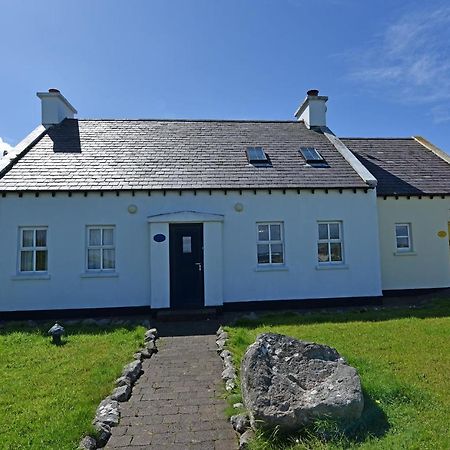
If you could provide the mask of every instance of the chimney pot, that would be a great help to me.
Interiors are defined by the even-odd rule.
[[[61,92],[57,89],[55,88],[52,88],[48,89],[48,92],[51,93],[59,93]]]
[[[315,89],[311,89],[313,90],[308,90],[307,93],[308,96],[318,96],[319,92],[319,90]]]

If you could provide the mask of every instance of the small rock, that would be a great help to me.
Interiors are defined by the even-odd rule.
[[[233,367],[226,367],[222,372],[222,379],[225,380],[231,379],[235,379],[237,375]]]
[[[95,429],[96,429],[98,434],[96,439],[98,448],[102,448],[106,445],[108,441],[111,436],[111,427],[108,425],[101,423],[95,425]]]
[[[159,336],[158,330],[155,328],[149,328],[149,330],[148,331],[157,337]]]
[[[142,361],[143,358],[142,353],[143,352],[137,352],[133,354],[133,358],[136,360],[138,360]]]
[[[232,355],[230,351],[228,350],[224,350],[220,353],[220,357],[223,359],[227,358],[228,357],[232,357]]]
[[[151,351],[147,348],[145,348],[141,350],[140,354],[142,359],[147,359],[151,358],[151,357],[154,352],[153,350]]]
[[[96,440],[93,437],[89,436],[85,436],[80,442],[78,448],[80,450],[93,450],[97,448],[97,444]]]
[[[254,433],[252,429],[250,428],[241,435],[239,441],[239,450],[249,449],[249,443],[254,437]]]
[[[227,392],[230,392],[234,390],[236,386],[235,379],[228,379],[225,384],[225,388]]]
[[[245,414],[238,414],[238,415],[231,416],[230,421],[235,431],[239,433],[239,434],[243,434],[250,426],[249,417]]]
[[[220,326],[217,331],[216,334],[218,337],[222,332],[223,334],[224,330],[222,326]]]
[[[147,341],[145,345],[149,352],[154,353],[155,353],[159,350],[157,350],[156,342],[154,341]]]
[[[152,332],[148,331],[147,331],[144,336],[144,340],[147,342],[148,341],[152,341],[156,340],[156,334],[155,336]]]
[[[244,407],[243,403],[239,403],[241,402],[233,404],[233,408],[238,409],[239,409]]]
[[[127,384],[124,384],[124,385],[117,387],[113,392],[111,396],[112,401],[113,400],[117,400],[119,402],[124,402],[128,400],[130,398],[131,394],[131,386]]]
[[[93,421],[94,427],[102,423],[111,426],[116,426],[119,422],[120,419],[119,404],[116,400],[112,400],[109,396],[100,403],[97,409],[95,417]]]
[[[227,340],[229,337],[228,333],[224,331],[225,332],[223,332],[218,336],[217,340]]]
[[[142,362],[139,360],[135,360],[124,367],[122,374],[122,376],[129,378],[132,384],[138,379],[141,373],[142,369]]]
[[[226,340],[222,339],[220,339],[216,341],[216,343],[218,347],[218,352],[221,353],[224,349],[225,343],[226,345]]]
[[[122,386],[127,385],[131,386],[131,381],[128,377],[122,376],[115,381],[115,385],[118,387]]]

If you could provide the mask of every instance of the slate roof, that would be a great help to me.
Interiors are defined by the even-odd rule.
[[[20,156],[0,178],[0,191],[112,190],[167,189],[323,188],[367,188],[368,186],[323,134],[310,130],[301,122],[223,121],[131,120],[87,120],[65,119],[62,123],[49,129],[38,142]],[[246,146],[262,146],[271,160],[271,167],[254,167],[247,162]],[[330,166],[321,168],[308,166],[299,153],[300,146],[311,146],[317,148]]]
[[[378,196],[393,195],[429,195],[450,194],[450,166],[447,162],[412,138],[341,138],[342,142],[355,154],[360,161],[378,180],[377,191]]]

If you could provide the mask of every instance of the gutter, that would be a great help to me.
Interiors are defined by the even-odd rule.
[[[336,149],[357,173],[369,187],[373,189],[376,188],[378,181],[370,172],[356,157],[340,139],[334,135],[328,127],[320,127],[320,130],[327,138]]]

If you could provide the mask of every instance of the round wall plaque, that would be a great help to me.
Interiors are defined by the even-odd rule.
[[[134,214],[136,213],[138,209],[136,205],[131,204],[131,205],[128,206],[128,211],[130,214]]]
[[[442,230],[441,230],[439,231],[438,231],[437,235],[439,236],[437,237],[444,238],[448,235],[447,234],[446,231]]]
[[[157,242],[164,242],[166,240],[166,236],[162,234],[157,234],[153,236],[154,241]]]

